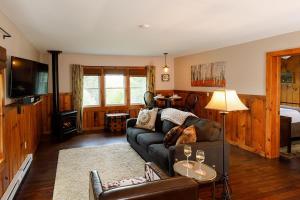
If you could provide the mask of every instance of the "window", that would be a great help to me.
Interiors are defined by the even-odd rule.
[[[85,75],[83,81],[83,106],[91,106],[100,105],[100,88],[99,75]]]
[[[130,77],[130,104],[143,104],[144,102],[144,94],[146,91],[146,77]]]
[[[124,105],[125,103],[125,80],[124,75],[114,74],[106,74],[105,77],[105,104],[108,105]]]

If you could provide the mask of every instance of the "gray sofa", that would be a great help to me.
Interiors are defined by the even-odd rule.
[[[186,158],[183,152],[184,145],[171,146],[168,148],[164,147],[163,141],[165,134],[176,125],[168,120],[161,121],[161,111],[159,111],[157,115],[155,126],[155,132],[148,130],[137,128],[135,128],[136,118],[127,119],[126,135],[127,133],[127,140],[135,151],[147,162],[153,162],[159,166],[163,170],[169,174],[167,175],[174,176],[173,165],[176,160],[185,160]],[[189,117],[185,120],[184,125],[189,126],[193,124],[197,127],[197,142],[191,144],[193,152],[190,159],[195,160],[195,154],[197,149],[201,149],[205,151],[205,163],[211,166],[215,166],[219,178],[222,171],[223,162],[222,161],[222,134],[220,126],[218,123],[210,120],[193,117]],[[226,142],[225,149],[225,168],[228,172],[229,158],[229,146]]]

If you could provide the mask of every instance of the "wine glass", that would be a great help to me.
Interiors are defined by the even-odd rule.
[[[189,161],[188,163],[188,158],[191,156],[192,152],[191,146],[189,145],[185,145],[184,148],[184,153],[187,158],[187,161],[185,166],[188,168],[190,168]]]
[[[201,169],[201,165],[205,160],[205,154],[203,150],[197,150],[196,153],[196,159],[199,163],[199,169],[195,171],[197,172],[195,173],[198,173],[202,175],[204,175],[203,169],[202,171]]]

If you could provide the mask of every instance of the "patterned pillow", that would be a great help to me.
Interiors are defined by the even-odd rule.
[[[107,191],[115,188],[128,186],[133,185],[141,184],[147,182],[146,178],[142,177],[138,177],[134,178],[124,179],[119,181],[115,181],[109,182],[102,184],[102,189],[105,191]]]
[[[185,126],[181,125],[183,126],[178,126],[174,127],[165,135],[164,140],[163,142],[166,148],[170,148],[169,147],[176,144],[176,142],[181,135],[183,131],[185,128]]]
[[[158,108],[153,108],[152,110],[146,109],[141,109],[138,115],[138,116],[135,128],[141,128],[155,131],[155,123],[158,110]]]
[[[180,144],[184,144],[193,143],[197,141],[197,133],[196,129],[194,125],[192,125],[188,127],[183,130],[182,133],[176,142],[176,145]]]
[[[145,177],[147,181],[147,182],[158,181],[156,180],[161,180],[161,179],[158,173],[154,170],[148,165],[145,165]]]

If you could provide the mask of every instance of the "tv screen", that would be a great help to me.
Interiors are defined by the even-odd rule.
[[[34,93],[36,95],[40,95],[47,94],[48,92],[48,64],[38,63],[36,69],[35,67],[34,79],[35,77],[34,84],[35,82]]]
[[[11,61],[10,82],[10,89],[9,96],[12,98],[22,98],[20,97],[39,95],[46,94],[48,91],[48,65],[33,61],[21,58],[11,57]]]

